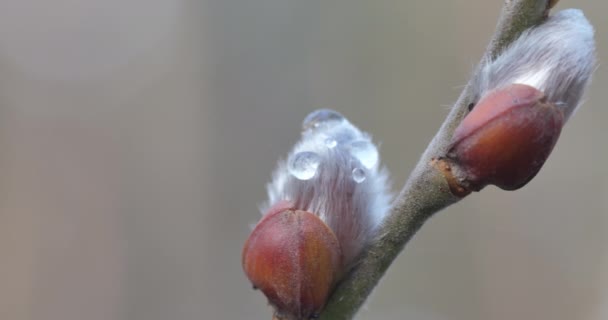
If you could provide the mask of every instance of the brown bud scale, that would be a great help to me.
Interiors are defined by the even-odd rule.
[[[251,282],[265,294],[269,301],[275,308],[279,318],[296,319],[306,319],[318,314],[323,307],[334,284],[335,279],[341,264],[341,253],[340,246],[336,237],[326,224],[315,215],[309,212],[291,209],[284,210],[271,210],[257,225],[246,242],[243,251],[242,258],[244,271]]]
[[[543,93],[531,86],[520,84],[513,84],[487,93],[463,120],[454,132],[446,160],[450,162],[452,173],[466,189],[478,191],[488,184],[492,184],[506,190],[514,190],[520,188],[530,181],[538,172],[551,152],[560,134],[563,123],[563,113],[552,104],[548,103]]]

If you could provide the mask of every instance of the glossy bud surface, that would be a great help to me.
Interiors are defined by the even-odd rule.
[[[513,84],[490,92],[483,97],[455,130],[450,148],[446,157],[460,183],[468,190],[478,191],[489,183],[506,190],[514,190],[522,187],[536,175],[550,154],[560,134],[564,120],[563,113],[552,104],[547,103],[543,93],[531,86],[520,84]]]
[[[313,317],[321,311],[333,286],[338,271],[341,264],[341,251],[337,238],[324,222],[315,215],[309,212],[287,208],[285,204],[279,203],[272,208],[257,225],[246,242],[243,250],[242,259],[244,271],[255,288],[259,288],[266,296],[271,305],[275,306],[278,318],[295,319],[307,319]]]

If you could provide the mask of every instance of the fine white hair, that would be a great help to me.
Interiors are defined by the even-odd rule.
[[[576,9],[567,9],[559,12],[552,16],[548,17],[546,21],[526,31],[497,57],[485,63],[473,85],[477,96],[477,100],[490,91],[514,83],[519,83],[529,85],[545,93],[549,103],[553,103],[563,111],[565,119],[569,118],[579,104],[596,65],[595,54],[594,29],[581,11]]]
[[[345,264],[351,264],[363,247],[370,239],[388,212],[391,198],[388,189],[388,174],[386,169],[380,166],[378,150],[369,135],[361,131],[335,110],[321,109],[310,113],[304,121],[301,139],[293,148],[286,161],[280,161],[267,188],[268,194],[268,201],[262,209],[264,215],[274,205],[284,201],[290,202],[294,209],[304,210],[315,214],[331,228],[340,243]]]

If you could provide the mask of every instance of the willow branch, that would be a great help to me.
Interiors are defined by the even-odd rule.
[[[376,237],[364,251],[358,263],[338,285],[321,315],[321,319],[350,319],[354,316],[391,264],[411,238],[431,215],[461,199],[451,193],[443,175],[432,164],[433,159],[445,154],[452,135],[456,127],[467,113],[469,104],[475,103],[470,82],[463,91],[442,125],[422,156],[393,205],[392,209]],[[554,0],[506,0],[499,18],[496,30],[476,71],[480,69],[487,60],[496,56],[525,30],[541,22],[546,16],[549,9],[558,1]]]

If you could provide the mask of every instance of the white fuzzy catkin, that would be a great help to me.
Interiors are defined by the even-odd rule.
[[[351,264],[371,236],[375,229],[383,220],[388,211],[391,198],[388,191],[388,175],[386,169],[380,167],[378,151],[369,135],[359,130],[340,114],[335,111],[327,109],[320,109],[312,113],[304,120],[301,140],[294,147],[286,161],[280,161],[271,181],[268,185],[268,203],[261,209],[264,214],[274,205],[285,200],[293,204],[295,209],[309,211],[320,217],[334,232],[341,246],[345,264]]]
[[[545,93],[549,102],[553,103],[564,111],[565,120],[569,118],[578,106],[595,68],[595,54],[594,31],[592,26],[581,11],[576,9],[569,9],[558,12],[539,25],[526,31],[497,57],[486,63],[473,84],[478,100],[487,92],[514,83],[526,84],[536,88]]]

